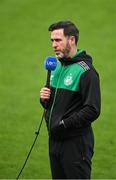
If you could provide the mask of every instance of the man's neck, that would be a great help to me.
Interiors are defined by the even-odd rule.
[[[75,48],[72,48],[68,55],[68,57],[70,57],[76,54],[77,52],[77,47],[73,47]]]

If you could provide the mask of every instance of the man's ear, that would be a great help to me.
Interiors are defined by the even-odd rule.
[[[70,38],[71,44],[75,44],[75,37],[74,36],[70,36]]]

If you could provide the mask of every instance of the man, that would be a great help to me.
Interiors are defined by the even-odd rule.
[[[49,28],[51,35],[52,46],[54,50],[56,56],[58,60],[58,64],[56,70],[52,72],[51,79],[51,84],[50,88],[43,87],[40,92],[40,96],[42,105],[46,108],[46,112],[45,117],[48,130],[49,134],[49,150],[51,170],[53,179],[90,179],[91,173],[91,161],[93,154],[94,142],[94,138],[92,129],[91,124],[95,119],[97,119],[100,113],[100,93],[99,76],[92,64],[92,59],[85,51],[81,49],[77,49],[77,44],[79,36],[79,31],[73,23],[69,21],[63,21],[56,23],[52,24]]]

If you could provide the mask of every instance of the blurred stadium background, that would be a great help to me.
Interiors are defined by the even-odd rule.
[[[50,55],[54,55],[51,46],[49,34],[47,30],[49,25],[54,22],[61,20],[71,20],[80,28],[80,38],[78,48],[82,48],[92,55],[94,62],[94,64],[100,74],[101,80],[102,104],[102,109],[100,118],[93,125],[95,136],[95,152],[93,160],[93,164],[92,179],[116,179],[116,129],[116,109],[115,105],[116,99],[116,86],[115,82],[116,74],[116,24],[116,0],[60,0],[56,1],[52,0],[0,0],[0,179],[15,179],[18,174],[35,137],[35,132],[40,121],[43,110],[39,103],[39,89],[43,86],[46,79],[46,72],[43,67],[43,62],[46,56]],[[48,138],[45,123],[43,123],[39,137],[21,177],[23,179],[47,179],[51,178],[49,165],[48,152]]]

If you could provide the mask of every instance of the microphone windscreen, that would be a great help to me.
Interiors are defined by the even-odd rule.
[[[57,63],[57,59],[56,58],[52,56],[48,56],[45,60],[44,65],[45,69],[49,71],[54,71],[56,69]]]

